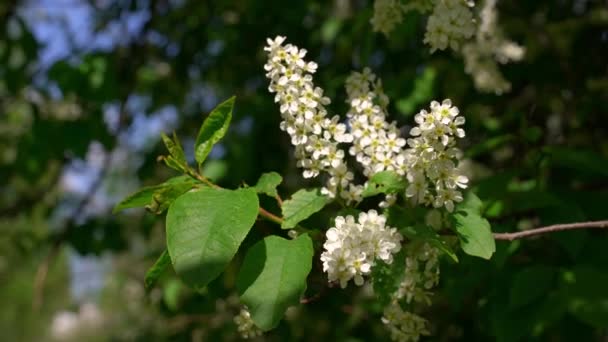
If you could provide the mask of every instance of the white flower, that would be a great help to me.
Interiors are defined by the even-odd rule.
[[[409,183],[408,187],[406,189],[406,197],[411,198],[413,203],[415,204],[419,203],[423,203],[427,195],[427,182],[423,174],[417,173],[408,175],[408,179]]]
[[[401,166],[396,157],[403,152],[403,148],[406,144],[406,140],[399,137],[399,131],[394,123],[386,122],[387,113],[385,108],[388,103],[388,99],[381,89],[381,80],[374,75],[369,68],[365,68],[362,73],[354,72],[346,79],[347,102],[351,107],[347,115],[352,132],[353,144],[348,153],[355,156],[357,161],[364,167],[363,172],[369,178],[375,173],[386,170],[399,170]],[[384,206],[390,202],[384,202]]]
[[[398,300],[404,299],[408,303],[416,302],[431,305],[431,294],[428,290],[437,285],[439,281],[439,251],[435,248],[426,243],[420,245],[412,245],[408,250],[408,254],[405,261],[406,265],[404,276],[398,290],[395,294],[394,298]]]
[[[428,322],[423,318],[410,312],[404,311],[398,303],[392,302],[385,308],[383,317],[382,318],[382,322],[386,325],[390,332],[392,340],[402,342],[417,342],[420,338],[421,335],[429,335],[430,333],[427,328]]]
[[[475,32],[475,22],[473,18],[473,14],[467,3],[462,0],[438,0],[431,14],[428,19],[424,42],[431,46],[431,52],[438,50],[444,50],[448,47],[458,51],[464,40],[471,38]]]
[[[280,125],[281,130],[287,132],[291,138],[291,142],[295,147],[295,154],[298,159],[297,166],[303,169],[303,177],[308,178],[313,178],[324,172],[335,174],[334,170],[346,165],[344,158],[345,152],[338,147],[339,143],[352,141],[352,136],[347,132],[346,125],[340,123],[338,115],[328,119],[326,107],[330,102],[329,98],[325,97],[321,88],[314,85],[312,75],[317,69],[317,63],[305,61],[306,51],[290,44],[284,45],[285,37],[279,36],[273,39],[267,39],[267,46],[263,49],[268,52],[268,60],[264,67],[266,71],[266,77],[270,80],[269,91],[275,94],[275,102],[279,103],[279,108],[283,120]],[[338,182],[332,177],[329,184],[323,189],[323,193],[331,197],[341,194],[353,177],[340,177]],[[354,196],[349,195],[347,200],[352,200]]]
[[[362,201],[362,194],[364,187],[360,185],[356,185],[351,183],[348,188],[347,190],[343,190],[340,194],[341,198],[345,200],[347,205],[350,205],[354,203],[358,203]]]
[[[335,220],[335,227],[330,228],[326,234],[327,239],[324,245],[324,251],[321,256],[324,272],[328,273],[329,282],[339,282],[343,289],[352,278],[357,286],[364,284],[364,276],[369,274],[377,259],[390,264],[393,260],[393,254],[401,249],[402,236],[393,228],[386,226],[386,218],[372,209],[366,213],[361,213],[356,222],[353,216],[338,216]]]
[[[408,148],[398,162],[406,165],[398,165],[397,170],[405,170],[409,184],[406,190],[406,197],[410,198],[414,204],[420,203],[431,204],[435,207],[445,207],[449,212],[453,211],[455,203],[462,201],[462,195],[457,189],[465,189],[468,184],[468,179],[457,167],[457,163],[461,156],[460,151],[455,146],[455,139],[465,137],[465,132],[461,127],[465,122],[464,117],[459,116],[460,112],[457,107],[453,106],[450,100],[446,99],[440,103],[433,100],[430,105],[430,111],[422,110],[415,116],[415,121],[419,125],[411,129],[410,133],[413,137],[408,140]]]
[[[374,11],[372,19],[370,21],[374,31],[383,33],[387,36],[394,28],[394,27],[402,21],[402,6],[399,0],[376,0],[374,3]]]
[[[522,59],[526,50],[519,45],[505,38],[502,31],[497,22],[496,0],[486,0],[483,7],[480,12],[480,23],[477,29],[476,39],[463,47],[462,51],[465,64],[465,71],[473,77],[475,86],[478,90],[486,92],[493,92],[497,94],[501,94],[511,89],[511,84],[507,81],[499,70],[498,63],[504,64],[513,61],[518,61]]]
[[[435,197],[433,204],[435,208],[438,208],[444,206],[449,212],[453,212],[455,202],[462,202],[463,198],[460,192],[456,190],[448,188],[437,188],[437,194]]]
[[[278,36],[273,39],[267,38],[267,43],[268,45],[263,49],[266,51],[271,51],[275,50],[281,46],[285,39],[285,37],[283,36]]]

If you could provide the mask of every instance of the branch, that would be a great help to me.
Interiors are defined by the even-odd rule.
[[[51,247],[50,251],[37,269],[33,286],[32,307],[34,311],[38,311],[42,306],[44,298],[44,289],[49,269],[59,255],[63,245],[73,231],[78,228],[77,221],[78,217],[89,205],[101,187],[109,172],[112,162],[112,151],[105,151],[103,157],[102,166],[99,172],[85,194],[76,205],[67,217],[64,223],[64,228],[56,236]],[[123,122],[126,115],[125,107],[126,105],[126,100],[121,103],[119,126],[115,135],[118,139],[120,135],[126,127]]]
[[[49,269],[59,254],[62,246],[73,230],[78,228],[76,222],[79,215],[90,203],[110,171],[112,150],[110,150],[104,155],[103,166],[85,195],[71,212],[64,224],[64,228],[56,237],[47,256],[39,266],[37,270],[34,282],[33,297],[32,305],[35,310],[39,309],[43,302],[44,288]],[[131,42],[126,50],[121,50],[127,57],[128,63],[121,63],[121,67],[118,72],[122,79],[120,83],[127,86],[123,89],[125,95],[120,104],[119,117],[119,125],[114,135],[118,141],[123,131],[127,128],[126,122],[126,104],[129,95],[135,89],[136,81],[133,77],[131,70],[142,64],[145,58],[148,46],[143,38],[150,29],[152,25],[152,21],[159,14],[155,11],[157,0],[152,0],[149,7],[153,9],[151,18],[145,22],[138,39]],[[8,10],[3,13],[0,10],[0,22],[4,22],[1,18],[10,16],[18,4],[18,0],[9,0]],[[144,53],[137,54],[136,48],[140,47]],[[119,52],[118,57],[121,57]]]
[[[59,254],[62,246],[71,233],[77,226],[76,222],[78,217],[90,203],[101,186],[109,170],[111,163],[111,151],[104,153],[102,168],[82,199],[78,203],[70,213],[65,223],[65,228],[59,233],[54,241],[49,253],[37,269],[33,286],[34,289],[32,305],[35,311],[39,310],[43,302],[44,288],[49,269]]]
[[[547,233],[570,230],[579,229],[602,228],[608,228],[608,220],[604,220],[602,221],[594,221],[574,223],[564,224],[558,224],[526,230],[525,231],[510,233],[494,233],[493,235],[495,240],[503,240],[512,241],[517,239],[540,235]]]
[[[269,220],[278,224],[282,224],[284,219],[273,214],[261,207],[259,207],[259,215]]]

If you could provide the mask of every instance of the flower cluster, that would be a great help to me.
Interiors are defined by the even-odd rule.
[[[408,255],[405,260],[406,264],[404,275],[404,280],[400,283],[399,288],[394,297],[399,300],[405,298],[407,303],[416,302],[430,305],[431,301],[430,297],[432,292],[428,291],[439,283],[439,251],[425,243],[417,248],[413,248],[408,251]]]
[[[346,125],[339,122],[339,116],[329,117],[325,107],[331,100],[323,95],[323,89],[314,85],[312,74],[316,73],[317,63],[304,61],[307,51],[290,44],[283,45],[285,37],[278,36],[274,39],[268,39],[265,49],[268,53],[268,61],[264,67],[267,72],[266,77],[270,79],[269,92],[276,93],[274,101],[280,103],[280,111],[283,119],[280,128],[288,133],[295,148],[295,154],[298,160],[297,166],[304,169],[303,174],[304,178],[312,178],[318,176],[321,171],[329,172],[330,178],[322,192],[332,198],[339,194],[348,199],[352,198],[347,188],[354,176],[349,170],[344,159],[345,153],[337,144],[352,141],[352,137],[347,131]]]
[[[355,157],[357,161],[363,166],[363,174],[369,178],[374,174],[386,170],[395,171],[401,175],[405,175],[407,167],[403,153],[403,148],[406,144],[406,140],[400,137],[400,132],[395,122],[388,123],[386,119],[387,115],[386,109],[389,103],[388,97],[384,94],[381,80],[366,67],[362,73],[354,72],[347,78],[345,85],[350,109],[347,115],[353,138],[353,144],[349,150],[349,154]],[[393,204],[397,199],[395,195],[387,195],[385,200],[380,203],[380,207],[387,207]],[[361,198],[354,198],[358,202]],[[355,190],[350,192],[354,194]]]
[[[404,195],[416,204],[432,205],[436,208],[444,207],[452,213],[456,202],[463,201],[459,189],[467,188],[468,180],[457,167],[462,153],[456,148],[456,139],[466,136],[462,126],[466,121],[449,100],[431,102],[429,111],[423,109],[415,117],[417,126],[411,129],[409,139],[402,139],[396,123],[387,121],[388,97],[384,94],[381,81],[367,68],[360,72],[353,72],[346,81],[347,102],[350,107],[347,114],[348,126],[341,122],[338,116],[328,117],[325,107],[331,102],[313,82],[312,77],[317,67],[316,63],[304,61],[306,51],[290,44],[283,45],[285,38],[280,36],[269,40],[265,49],[269,56],[265,69],[270,80],[269,92],[276,93],[274,101],[279,103],[282,117],[281,128],[289,134],[305,178],[315,177],[324,172],[330,176],[322,192],[331,197],[340,196],[348,203],[361,201],[364,186],[353,184],[354,175],[347,165],[344,151],[338,145],[342,143],[353,143],[347,152],[362,166],[364,176],[369,178],[379,172],[389,170],[407,178],[409,184]],[[403,237],[397,230],[386,225],[386,218],[373,210],[355,216],[336,216],[335,225],[327,231],[321,260],[329,282],[338,282],[343,289],[351,279],[360,287],[378,260],[389,264],[393,262],[394,254],[401,250]],[[421,335],[428,335],[427,321],[414,313],[403,310],[399,303],[404,302],[409,305],[422,303],[430,304],[430,289],[437,285],[439,277],[438,250],[428,245],[415,243],[406,256],[404,278],[385,310],[382,320],[391,332],[392,339],[402,341],[417,341]],[[247,310],[243,309],[235,320],[244,338],[260,335]],[[441,227],[444,220],[439,210],[431,210],[426,218],[428,226]],[[391,205],[397,200],[397,194],[392,194],[379,204],[382,208]],[[461,0],[438,0],[437,6],[447,6]],[[453,25],[462,19],[450,17],[448,21]]]
[[[374,174],[385,170],[402,171],[401,174],[405,174],[403,158],[396,158],[403,153],[403,148],[406,144],[406,140],[400,137],[400,132],[395,122],[387,123],[386,118],[386,108],[388,104],[388,97],[383,93],[381,80],[376,78],[369,68],[365,68],[362,73],[354,72],[346,79],[346,88],[350,110],[347,114],[353,138],[353,144],[348,152],[364,167],[363,172],[365,176],[370,177]]]
[[[518,61],[522,59],[525,51],[524,48],[504,37],[497,23],[496,0],[486,0],[480,14],[480,22],[475,40],[463,46],[462,52],[465,64],[465,71],[470,74],[473,78],[476,88],[482,91],[500,94],[510,90],[511,84],[504,78],[499,69],[498,63],[504,64],[513,61]]]
[[[393,29],[403,20],[403,15],[412,10],[416,10],[422,13],[428,12],[433,8],[434,0],[411,0],[406,3],[398,0],[376,0],[374,3],[374,11],[373,16],[370,21],[374,31],[383,33],[388,36]]]
[[[464,117],[460,116],[458,108],[452,105],[450,100],[446,99],[441,103],[432,100],[430,107],[430,112],[422,109],[415,117],[415,121],[419,125],[411,129],[410,133],[413,138],[408,139],[407,160],[408,165],[407,176],[409,184],[406,190],[406,196],[416,203],[433,204],[434,208],[445,207],[449,212],[453,211],[455,202],[463,201],[462,195],[458,188],[467,188],[468,178],[460,173],[456,165],[462,154],[455,146],[455,138],[461,138],[465,136],[464,130],[460,128],[465,122]],[[434,189],[431,192],[430,186]]]
[[[393,302],[385,308],[383,317],[382,318],[382,322],[386,325],[390,332],[392,340],[403,342],[417,342],[421,335],[428,335],[430,334],[427,328],[428,322],[423,318],[415,314],[403,310],[397,302]]]
[[[253,338],[257,337],[262,335],[262,331],[256,326],[251,317],[250,313],[246,308],[242,308],[238,315],[234,317],[234,322],[237,326],[238,331],[244,339]]]
[[[324,272],[328,273],[329,282],[339,281],[341,288],[346,287],[349,281],[354,278],[355,284],[361,286],[364,282],[363,276],[369,274],[377,258],[387,263],[392,263],[394,254],[400,250],[402,237],[395,228],[386,226],[386,218],[373,210],[359,214],[357,222],[351,215],[345,217],[339,216],[335,218],[335,227],[330,228],[326,234],[327,239],[324,245],[324,251],[321,256]]]
[[[403,20],[402,7],[400,0],[376,0],[374,4],[374,15],[370,21],[374,31],[383,33],[387,35]]]
[[[475,22],[469,3],[462,0],[438,0],[431,14],[428,19],[424,42],[430,45],[432,53],[436,50],[445,50],[448,46],[454,50],[458,51],[463,42],[472,37],[475,32]]]
[[[403,14],[411,10],[415,10],[421,13],[432,12],[428,19],[424,42],[430,45],[431,51],[444,50],[449,47],[463,55],[465,67],[465,72],[472,76],[475,86],[480,91],[501,94],[510,90],[511,85],[500,72],[499,64],[522,60],[525,51],[523,47],[505,38],[497,22],[496,0],[485,0],[479,14],[480,21],[478,25],[471,8],[475,6],[474,1],[466,0],[414,0],[404,4],[391,0],[376,0],[374,4],[374,15],[371,21],[374,31],[380,31],[388,35],[403,18]]]
[[[406,268],[403,276],[403,280],[400,284],[398,289],[392,296],[391,302],[385,307],[382,319],[391,333],[391,338],[395,341],[418,341],[421,335],[428,335],[427,324],[428,322],[423,318],[411,312],[404,311],[399,303],[404,299],[407,304],[419,303],[430,305],[432,300],[430,298],[431,294],[430,289],[438,284],[439,278],[439,251],[426,243],[422,244],[409,245],[406,261]]]

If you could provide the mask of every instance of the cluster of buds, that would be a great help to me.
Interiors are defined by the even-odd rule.
[[[262,335],[262,331],[256,326],[251,317],[250,313],[246,308],[242,308],[237,316],[234,317],[234,322],[237,326],[237,330],[241,335],[241,337],[245,339],[254,338]]]

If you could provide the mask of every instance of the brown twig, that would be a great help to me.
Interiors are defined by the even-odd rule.
[[[320,297],[321,299],[321,293],[318,293],[310,297],[302,298],[300,300],[300,304],[308,304],[317,301]]]
[[[512,241],[518,239],[530,237],[547,233],[570,230],[579,229],[604,228],[608,228],[608,220],[604,220],[602,221],[594,221],[574,223],[564,224],[557,224],[544,227],[541,227],[513,233],[494,233],[493,235],[495,240],[503,240]]]
[[[283,201],[279,194],[277,194],[275,198],[280,208],[281,206],[282,208],[283,202]]]
[[[282,224],[283,222],[283,218],[277,216],[269,212],[263,208],[261,207],[259,207],[259,215],[269,220],[278,224]]]
[[[62,243],[58,238],[53,244],[49,253],[37,269],[35,276],[33,287],[34,291],[32,298],[32,307],[34,311],[38,311],[42,305],[43,299],[44,286],[47,278],[49,269],[59,254]]]

